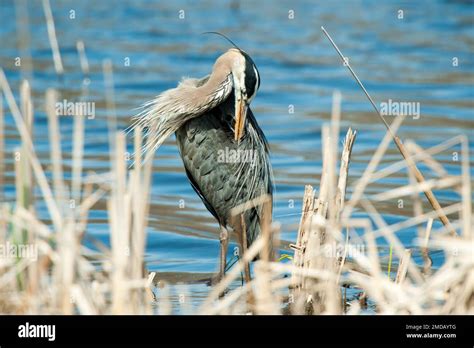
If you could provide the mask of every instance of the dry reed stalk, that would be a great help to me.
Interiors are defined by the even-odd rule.
[[[49,0],[43,0],[42,3],[46,21],[47,25],[48,36],[53,56],[54,66],[57,74],[61,76],[64,72],[61,56],[57,39],[56,34],[54,21],[52,12]]]
[[[144,277],[142,261],[144,256],[143,252],[145,248],[145,240],[146,232],[144,218],[144,212],[145,208],[144,205],[142,181],[142,170],[141,155],[138,155],[135,160],[135,164],[134,169],[131,174],[130,183],[130,189],[133,203],[132,207],[133,225],[133,231],[131,240],[133,260],[132,259],[131,273],[132,277],[137,278]],[[142,142],[142,131],[140,127],[136,127],[134,135],[135,139],[134,140],[135,153],[139,154]]]
[[[372,229],[372,222],[368,217],[363,219],[353,219],[346,223],[343,227],[354,229],[361,229],[364,239],[358,237],[356,233],[352,234],[351,243],[347,243],[347,251],[346,252],[350,254],[352,259],[350,262],[346,262],[343,270],[352,270],[369,275],[371,273],[377,273],[381,266],[377,265],[374,269],[373,259],[379,256],[371,250],[368,251],[372,253],[367,256],[356,247],[353,245],[359,246],[364,245],[364,240],[365,240],[370,249],[370,240],[375,239],[375,235]]]
[[[59,278],[55,278],[58,283],[57,289],[58,297],[60,300],[59,304],[61,313],[68,315],[73,314],[74,304],[75,298],[72,297],[73,284],[75,280],[76,260],[78,253],[79,245],[78,245],[75,233],[75,224],[73,218],[67,218],[63,230],[57,237],[57,250],[60,261],[55,268],[59,274]]]
[[[413,215],[415,216],[422,215],[423,213],[423,204],[421,199],[419,193],[414,191],[411,195],[412,200],[413,204]],[[409,170],[407,171],[409,184],[413,187],[416,186],[416,179],[412,171]],[[419,237],[423,233],[423,229],[421,224],[417,226],[417,231]],[[406,147],[410,150],[409,146]],[[411,155],[413,155],[413,152],[411,152]]]
[[[15,151],[15,181],[16,197],[17,207],[23,207],[28,209],[29,205],[28,194],[29,189],[26,172],[27,163],[27,159],[23,149],[18,147]],[[28,242],[29,237],[27,229],[19,228],[18,227],[13,230],[12,240],[16,245],[29,243]],[[18,271],[17,281],[16,284],[18,291],[24,291],[26,279],[25,275]]]
[[[417,181],[421,184],[425,181],[424,177],[417,167],[415,163],[401,141],[399,137],[392,131],[391,126],[387,123],[385,119],[378,109],[375,103],[354,71],[346,58],[335,43],[327,31],[321,26],[322,31],[329,40],[342,60],[345,67],[346,66],[356,81],[363,91],[386,128],[391,138],[408,165],[409,170],[411,170]],[[428,188],[423,191],[434,211],[438,212],[438,217],[440,220],[446,227],[453,236],[457,233],[451,225],[449,220],[443,210],[441,206],[431,190]]]
[[[339,267],[339,261],[335,252],[335,247],[342,238],[341,230],[339,222],[339,214],[344,203],[337,199],[339,195],[345,195],[347,176],[338,179],[337,160],[339,153],[339,139],[341,112],[341,95],[339,91],[333,92],[333,100],[331,114],[331,123],[325,132],[327,141],[326,145],[330,150],[328,178],[329,176],[328,199],[328,223],[324,231],[323,249],[329,250],[334,247],[334,252],[323,259],[324,265],[336,274]],[[321,307],[324,312],[332,314],[340,314],[341,310],[340,303],[340,290],[335,281],[326,281],[323,286],[324,292],[322,298],[326,299],[325,303]],[[344,164],[342,160],[341,161],[339,172],[343,172],[348,171],[348,167],[344,168]]]
[[[456,235],[456,231],[451,224],[446,214],[436,198],[433,193],[432,189],[429,185],[425,185],[426,181],[424,177],[417,167],[410,154],[405,148],[398,137],[394,137],[394,140],[403,157],[407,161],[409,170],[411,170],[416,179],[419,184],[419,187],[422,188],[425,195],[432,207],[434,211],[436,211],[440,220],[446,227],[452,235]]]
[[[241,213],[231,218],[234,220],[233,224],[238,227],[235,232],[236,232],[241,250],[239,254],[245,254],[247,251],[246,225],[245,223],[244,214]],[[250,263],[244,263],[244,281],[248,284],[251,280],[250,267]],[[220,234],[221,243],[224,242],[228,243],[229,236],[227,230],[221,228],[221,236]],[[221,257],[220,264],[222,266],[226,260],[227,247],[223,247],[224,252],[219,256]],[[253,306],[254,302],[253,293],[248,293],[247,301],[249,306]],[[264,247],[260,254],[264,253],[263,252]],[[265,246],[267,242],[265,239]]]
[[[425,240],[424,245],[420,249],[424,261],[423,274],[425,275],[429,274],[432,263],[429,253],[428,248],[426,247],[429,237],[431,230],[433,219],[429,219],[426,231],[422,228],[422,224],[417,225],[417,229],[419,238]],[[418,216],[423,215],[423,208],[421,198],[417,192],[412,192],[413,208],[413,215]],[[429,166],[442,177],[447,174],[442,166],[429,155],[423,162]],[[407,148],[411,153],[412,156],[424,151],[416,143],[409,141],[411,142],[407,142]],[[410,185],[416,186],[416,179],[411,171],[407,171]],[[425,238],[422,238],[424,234]]]
[[[350,159],[352,151],[353,146],[357,135],[357,131],[353,131],[349,128],[344,141],[342,153],[340,166],[338,183],[336,192],[335,203],[335,211],[336,213],[335,218],[336,222],[340,222],[340,217],[342,212],[344,208],[345,198],[347,186],[347,182],[349,167]],[[346,239],[344,245],[344,252],[341,260],[338,260],[339,264],[338,277],[336,284],[339,284],[339,282],[345,261],[346,261],[347,248],[349,241],[349,231],[346,227]],[[345,312],[345,299],[342,303],[342,311]]]
[[[18,162],[20,170],[15,178],[17,183],[17,191],[21,196],[20,200],[17,199],[17,207],[23,207],[31,211],[34,211],[34,182],[30,162],[26,148],[26,144],[22,142],[20,157]],[[31,139],[33,139],[33,104],[31,100],[31,90],[28,81],[24,80],[20,86],[21,111],[29,134]],[[35,275],[37,271],[37,263],[32,263],[27,269],[26,276],[22,278],[26,283],[25,285],[30,295],[34,296],[37,291],[37,284]],[[23,229],[21,239],[21,243],[29,245],[32,245],[36,243],[36,236],[31,233],[29,229]]]
[[[392,225],[384,227],[385,231],[389,233],[394,233],[405,228],[415,226],[425,221],[430,218],[436,218],[438,212],[430,211],[420,216],[409,218],[400,222],[392,224]],[[456,203],[451,205],[444,208],[445,211],[448,215],[458,213],[462,208],[462,203]],[[377,237],[384,234],[381,228],[373,232],[376,233]],[[441,234],[441,231],[448,231],[444,225],[439,231]]]
[[[82,195],[84,197],[80,205],[76,207],[77,213],[76,215],[78,219],[79,225],[77,231],[78,239],[82,239],[87,224],[88,218],[88,213],[91,208],[101,199],[105,196],[108,190],[101,185],[97,190],[93,191],[93,183],[85,183],[84,188]]]
[[[279,314],[280,311],[277,305],[278,301],[271,288],[272,275],[269,269],[269,263],[275,259],[273,254],[274,249],[271,224],[271,211],[272,209],[270,200],[266,200],[263,205],[263,211],[261,225],[262,237],[264,244],[260,253],[260,261],[255,264],[255,290],[254,294],[255,304],[255,314]],[[247,238],[243,238],[244,242]]]
[[[141,213],[141,217],[137,217],[142,221],[141,225],[141,229],[145,232],[148,224],[148,215],[149,213],[151,188],[153,165],[153,159],[141,164],[142,168],[140,168],[140,172],[143,174],[140,176],[142,185],[142,195],[141,200],[142,204]],[[150,138],[149,136],[149,141],[151,141]]]
[[[71,300],[71,291],[74,280],[76,255],[78,247],[77,246],[75,223],[71,209],[68,209],[66,203],[69,198],[63,175],[61,141],[59,120],[56,111],[57,92],[51,88],[46,91],[46,113],[48,118],[49,138],[51,157],[54,197],[64,219],[61,228],[57,232],[56,237],[58,254],[61,262],[56,265],[55,269],[54,279],[61,287],[56,288],[56,305],[63,314],[73,314],[73,304]]]
[[[434,211],[438,212],[438,217],[440,220],[446,227],[452,235],[456,235],[456,231],[451,224],[446,214],[433,193],[429,185],[424,185],[426,181],[424,177],[417,167],[411,156],[408,151],[407,151],[398,137],[395,137],[394,140],[403,157],[407,161],[409,170],[411,170],[417,181],[420,187],[423,187],[423,191],[425,195],[432,207]]]
[[[4,202],[4,184],[5,178],[4,180],[5,166],[5,160],[4,156],[5,150],[5,130],[4,119],[3,98],[3,94],[0,90],[0,202]],[[2,227],[0,223],[0,228]]]
[[[371,181],[372,176],[380,162],[383,156],[387,150],[389,145],[391,141],[391,134],[387,132],[380,143],[360,179],[355,183],[355,187],[353,188],[351,198],[346,204],[346,209],[344,209],[344,213],[342,215],[342,220],[349,218],[353,210],[359,201],[363,194],[367,186]],[[398,115],[392,123],[391,126],[392,134],[396,134],[396,133],[404,119],[403,116]]]
[[[426,180],[421,183],[417,183],[414,185],[406,185],[395,189],[389,190],[371,195],[370,198],[373,202],[387,201],[395,198],[413,195],[413,194],[420,193],[427,189],[442,189],[450,187],[457,185],[461,183],[461,178],[459,177],[452,176],[447,178],[439,179],[434,179]]]
[[[136,195],[141,191],[133,191],[137,188],[138,177],[132,169],[130,177],[127,195],[131,197],[131,211],[129,212],[132,225],[130,228],[130,251],[128,269],[130,279],[141,279],[145,278],[143,261],[144,257],[145,239],[146,235],[145,230],[138,229],[141,223],[135,223],[135,217],[140,214],[140,208],[135,207],[133,203],[138,201]],[[139,291],[132,291],[130,295],[132,304],[135,305],[137,304],[141,295]]]
[[[374,279],[371,291],[372,296],[373,296],[381,301],[383,301],[384,296],[383,295],[384,290],[380,283],[377,280],[385,277],[382,271],[380,260],[378,253],[376,241],[372,228],[371,224],[368,224],[364,235],[368,250],[367,258],[368,260],[368,272],[370,276]],[[361,293],[362,299],[365,295],[365,293]]]
[[[77,206],[81,201],[82,171],[82,163],[84,148],[84,129],[85,115],[81,114],[74,115],[73,134],[72,171],[71,196]],[[81,101],[85,101],[88,95],[88,84],[85,82],[89,73],[89,70],[87,58],[85,54],[84,43],[81,41],[77,41],[76,46],[80,61],[83,77]]]
[[[27,0],[16,0],[15,3],[16,29],[18,32],[18,48],[21,53],[20,55],[22,60],[21,65],[21,71],[23,79],[32,79],[33,66],[33,62],[31,54],[30,45],[30,31],[29,20],[28,5]]]
[[[112,265],[112,314],[121,314],[129,312],[128,291],[124,286],[127,275],[127,261],[130,251],[130,223],[128,214],[130,211],[130,197],[126,192],[125,136],[124,132],[117,132],[116,136],[115,147],[114,183],[111,197],[108,202],[109,219],[111,224],[111,231]]]
[[[336,169],[337,161],[336,159],[339,153],[339,136],[341,112],[341,95],[339,91],[333,92],[333,100],[331,114],[331,122],[329,126],[323,126],[323,131],[326,136],[326,144],[329,149],[328,177],[329,181],[328,189],[328,205],[329,203],[328,216],[332,230],[335,226],[335,221],[337,213],[336,203],[337,187]]]
[[[420,239],[423,240],[422,246],[420,248],[422,256],[424,261],[423,272],[425,275],[429,275],[431,271],[431,267],[433,263],[432,259],[430,258],[429,253],[428,245],[432,228],[433,224],[433,219],[429,217],[426,227],[425,231],[424,236],[420,235]]]
[[[76,50],[77,50],[80,62],[81,70],[83,74],[83,78],[86,79],[88,76],[90,71],[89,69],[89,65],[86,53],[85,52],[85,46],[83,41],[79,39],[76,43]],[[83,81],[83,84],[88,84]]]
[[[306,249],[308,237],[311,230],[310,227],[314,210],[314,206],[315,200],[313,187],[310,185],[306,185],[304,192],[301,217],[297,234],[296,244],[290,244],[290,248],[294,249],[293,266],[303,268],[304,264],[304,256]],[[290,293],[293,299],[299,297],[301,290],[303,279],[294,272],[291,276],[292,282]]]
[[[320,192],[318,199],[321,208],[317,209],[315,217],[316,222],[314,229],[317,233],[312,233],[308,242],[308,267],[311,269],[326,269],[336,274],[337,260],[334,251],[335,241],[334,236],[337,228],[335,219],[336,211],[335,197],[336,193],[335,163],[336,153],[334,151],[335,143],[331,136],[330,128],[324,125],[322,130],[323,144],[323,174],[321,179]],[[319,284],[308,277],[309,282],[304,282],[304,286],[308,289],[312,287],[320,287],[321,291],[312,291],[312,311],[315,313],[322,313],[326,311],[330,313],[334,313],[338,311],[337,307],[338,299],[334,300],[338,293],[338,289],[334,287],[334,283],[329,281]],[[312,256],[312,251],[322,250],[320,257]]]
[[[325,238],[324,242],[326,250],[331,250],[341,238],[339,218],[341,212],[344,206],[344,200],[347,184],[348,168],[353,145],[355,140],[356,133],[349,129],[346,136],[342,153],[339,174],[339,178],[336,186],[336,176],[335,159],[337,156],[337,152],[332,154],[329,165],[330,171],[328,175],[330,179],[329,184],[333,189],[330,189],[329,202],[330,209],[329,214],[329,223],[325,229]],[[326,306],[320,306],[322,310],[332,313],[340,313],[341,309],[339,305],[340,301],[339,290],[337,283],[332,281],[326,281],[325,293],[323,293],[322,300],[326,299]],[[340,263],[335,254],[335,249],[331,256],[323,258],[323,265],[324,269],[329,269],[337,275]],[[332,143],[327,141],[325,145],[337,150],[338,137],[333,136]]]
[[[254,267],[255,277],[254,284],[255,282],[255,313],[265,315],[275,315],[281,313],[278,305],[279,302],[273,292],[271,286],[272,278],[272,274],[269,268],[269,261],[257,261]]]
[[[0,89],[0,203],[3,203],[5,199],[4,195],[5,195],[4,189],[5,175],[5,124],[3,108],[3,94]],[[0,218],[0,241],[6,240],[7,234],[7,223],[6,219]],[[1,204],[0,209],[1,211]]]
[[[472,202],[471,198],[472,196],[471,185],[469,157],[469,142],[467,137],[464,134],[461,138],[461,148],[462,164],[461,162],[462,170],[462,197],[463,207],[461,217],[463,223],[462,228],[462,237],[468,240],[472,240],[472,213],[473,215],[472,206]]]
[[[51,161],[53,180],[53,186],[56,202],[59,202],[59,206],[64,215],[63,205],[67,198],[66,193],[66,189],[63,177],[61,141],[59,121],[55,107],[57,99],[57,92],[51,88],[46,91],[46,112],[48,117],[48,121]]]
[[[72,314],[74,309],[74,299],[72,296],[72,291],[75,278],[79,250],[80,248],[77,230],[78,225],[73,210],[77,204],[69,202],[69,209],[66,203],[69,199],[69,193],[64,181],[62,165],[62,157],[60,131],[58,116],[55,109],[57,95],[56,91],[49,89],[46,93],[46,111],[48,118],[52,168],[53,176],[53,184],[55,195],[55,199],[64,217],[64,221],[61,230],[57,231],[56,237],[58,257],[61,261],[55,266],[55,281],[62,286],[57,288],[57,304],[62,314]],[[76,133],[75,138],[79,137]]]
[[[447,257],[446,261],[437,272],[426,279],[426,283],[423,289],[423,296],[420,296],[419,300],[425,307],[425,313],[432,314],[473,314],[473,309],[474,301],[473,297],[474,281],[473,277],[474,261],[472,257],[473,245],[471,241],[468,242],[460,238],[447,237],[435,238],[430,239],[429,248],[442,249]]]
[[[375,208],[371,202],[364,198],[361,202],[364,208],[370,216],[375,223],[378,229],[374,232],[374,236],[377,237],[379,233],[384,236],[388,243],[393,246],[398,258],[401,259],[404,253],[404,249],[403,245],[394,234],[395,228],[392,227],[394,225],[388,226],[385,221]],[[423,282],[423,278],[416,264],[411,260],[410,261],[408,266],[408,270],[415,281],[419,284]],[[435,212],[430,212],[435,214]]]
[[[111,163],[115,163],[113,160],[113,150],[115,147],[115,135],[117,128],[116,110],[114,90],[113,69],[112,61],[109,59],[103,60],[103,70],[105,90],[106,105],[107,113],[107,121],[109,138],[110,156]]]
[[[133,171],[131,169],[128,192],[131,197],[132,206],[130,214],[132,223],[131,230],[131,252],[130,275],[132,279],[141,279],[146,277],[144,262],[143,262],[146,243],[146,234],[149,206],[149,198],[151,182],[151,177],[152,161],[143,162],[140,150],[143,142],[141,127],[137,127],[134,131],[134,144],[135,158]],[[142,294],[141,291],[132,294],[135,298],[137,303]],[[148,306],[145,306],[145,310],[149,312],[152,309]],[[149,289],[147,286],[146,291],[149,295]]]
[[[33,110],[33,104],[31,98],[31,91],[30,86],[27,80],[23,80],[21,84],[20,88],[21,112],[23,117],[29,134],[31,139],[33,139],[33,119],[34,115]],[[25,190],[24,195],[25,193],[25,205],[23,205],[29,209],[34,209],[33,205],[34,195],[34,183],[31,166],[29,163],[28,152],[24,149],[23,154],[25,156],[24,169],[23,175],[25,176],[24,180]],[[22,146],[26,146],[23,143]]]
[[[456,136],[439,144],[427,149],[412,156],[413,161],[426,161],[429,157],[442,152],[458,144],[462,141],[462,136]],[[389,165],[384,168],[373,174],[369,182],[373,182],[388,176],[401,170],[407,167],[406,161],[401,160]]]
[[[24,221],[24,225],[26,226],[30,225],[35,227],[34,228],[30,228],[30,232],[37,237],[39,243],[43,239],[47,240],[47,239],[51,238],[53,234],[50,228],[41,221],[38,218],[35,213],[29,210],[24,208],[25,207],[18,206],[14,212],[14,216],[9,216],[12,218],[17,218],[22,221]]]
[[[409,152],[414,160],[419,153],[426,156],[421,160],[439,176],[437,177],[444,177],[449,175],[449,174],[440,163],[433,158],[433,156],[428,153],[422,148],[413,141],[409,139],[406,143],[406,147]],[[412,176],[414,176],[412,172],[408,171]]]
[[[272,216],[272,203],[269,197],[263,204],[262,208],[263,214],[262,212],[261,228],[262,234],[264,241],[264,246],[260,255],[260,259],[265,263],[267,263],[274,260],[274,254],[273,256],[274,247],[273,243],[271,223]]]
[[[150,272],[148,276],[146,290],[150,301],[156,301],[156,296],[152,289],[154,285],[154,280],[156,276],[156,272]]]
[[[31,88],[28,80],[22,80],[20,87],[21,111],[23,116],[27,127],[31,137],[33,137],[33,126],[34,118],[33,107],[33,103],[31,99]]]
[[[352,151],[353,145],[356,138],[357,132],[349,128],[344,141],[339,174],[339,178],[337,188],[336,199],[336,214],[335,219],[338,220],[342,211],[344,207],[346,191],[349,166],[350,158]]]
[[[309,234],[307,244],[303,258],[304,267],[311,269],[321,269],[323,260],[322,249],[322,235],[324,232],[322,228],[325,223],[325,217],[327,213],[327,202],[320,201],[318,197],[315,209],[315,215],[313,215],[312,228]],[[312,279],[308,278],[303,278],[302,288],[306,291],[315,285]]]
[[[335,283],[339,283],[340,282],[340,278],[344,267],[347,255],[348,246],[349,242],[349,229],[346,228],[346,239],[344,245],[344,249],[342,257],[340,261],[338,273],[337,282]],[[342,302],[345,303],[345,301]]]
[[[76,206],[80,203],[82,199],[81,194],[82,180],[82,161],[84,153],[84,115],[79,114],[74,116],[73,134],[72,157],[72,171],[71,194],[71,198],[73,199]]]
[[[34,190],[32,172],[27,150],[26,145],[22,140],[21,150],[15,152],[15,170],[16,174],[15,179],[16,185],[17,201],[16,209],[22,207],[34,212]],[[22,112],[27,130],[31,138],[33,137],[32,133],[33,113],[33,105],[31,101],[31,93],[28,81],[23,81],[20,87],[21,102]],[[35,277],[36,269],[36,265],[34,262],[26,271],[25,275],[19,275],[19,281],[21,278],[21,289],[26,288],[30,294],[34,294],[37,290]],[[18,243],[25,245],[33,245],[37,240],[27,227],[18,232],[20,234],[16,236]]]
[[[396,274],[395,283],[399,284],[403,283],[406,277],[408,268],[408,261],[411,257],[411,251],[410,249],[406,249],[402,257],[399,261],[398,269]]]
[[[91,301],[88,299],[86,294],[82,286],[76,284],[72,287],[71,291],[71,295],[75,300],[79,313],[85,315],[95,315],[99,314]]]
[[[452,176],[441,179],[434,179],[426,180],[421,183],[417,182],[416,184],[412,185],[406,185],[395,189],[389,190],[376,194],[370,196],[370,199],[375,202],[380,201],[386,201],[394,198],[412,195],[418,193],[424,192],[424,190],[429,189],[439,189],[451,187],[457,185],[461,183],[461,178],[459,177]]]

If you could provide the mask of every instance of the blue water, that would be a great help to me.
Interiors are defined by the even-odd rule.
[[[183,76],[201,77],[209,73],[215,59],[230,46],[220,37],[200,33],[216,30],[226,34],[253,57],[261,76],[261,87],[251,106],[271,145],[276,184],[274,219],[281,223],[283,240],[295,241],[304,184],[318,185],[321,171],[321,125],[329,120],[333,91],[337,89],[343,94],[341,137],[349,126],[358,130],[350,172],[350,183],[360,177],[376,147],[384,135],[384,129],[368,102],[320,30],[322,24],[330,32],[377,103],[389,100],[421,103],[421,119],[407,118],[399,133],[403,139],[412,139],[426,149],[458,134],[474,135],[474,58],[474,4],[470,1],[412,1],[392,2],[370,1],[330,1],[317,3],[310,1],[204,1],[199,3],[188,1],[51,1],[65,72],[63,80],[58,79],[54,70],[41,1],[27,1],[30,40],[26,52],[24,41],[20,40],[15,8],[20,2],[0,0],[0,63],[16,93],[22,77],[30,77],[33,90],[35,110],[34,134],[37,151],[44,166],[50,164],[46,115],[44,111],[44,91],[51,86],[60,89],[64,98],[78,100],[83,79],[75,46],[77,40],[84,40],[90,67],[90,101],[96,102],[96,119],[86,121],[85,169],[103,173],[108,170],[108,141],[102,61],[109,58],[113,64],[118,128],[125,129],[137,107],[166,89],[174,87]],[[217,270],[218,226],[187,182],[174,140],[170,139],[160,149],[155,157],[147,254],[148,268],[160,272],[209,273]],[[6,122],[7,166],[5,192],[9,200],[14,200],[13,150],[19,144],[17,130],[8,112]],[[107,215],[102,204],[91,212],[88,234],[108,243]],[[411,203],[399,210],[396,202],[387,202],[380,209],[388,224],[412,215]],[[61,119],[62,141],[66,167],[70,168],[72,117],[65,117]],[[408,183],[404,173],[383,180],[368,188],[368,192],[375,193]],[[445,165],[450,174],[460,174],[460,162],[452,162],[452,151],[460,151],[459,146],[436,157]],[[32,76],[13,64],[16,56],[26,57],[29,52],[33,60]],[[443,206],[460,200],[458,194],[441,190],[438,194]],[[398,234],[406,245],[411,246],[417,230],[412,227]],[[401,159],[392,145],[380,166],[386,166]],[[435,266],[443,261],[442,255],[435,254]],[[185,208],[179,209],[180,199],[185,200]],[[44,207],[39,206],[40,213],[47,217]],[[474,144],[470,141],[471,162]],[[289,19],[289,11],[294,11],[294,19]],[[289,105],[294,106],[294,113],[289,113]],[[399,10],[403,10],[403,19],[399,19]],[[454,56],[459,64],[453,67]]]

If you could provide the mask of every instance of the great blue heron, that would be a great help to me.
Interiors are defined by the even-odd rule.
[[[149,154],[154,152],[171,134],[175,133],[180,153],[188,179],[206,207],[217,220],[220,226],[220,264],[217,280],[223,276],[226,266],[226,257],[229,234],[233,231],[240,233],[239,240],[242,248],[251,244],[260,233],[260,225],[265,211],[269,212],[271,220],[271,200],[273,181],[267,141],[252,112],[249,105],[254,98],[260,85],[260,76],[256,66],[248,54],[235,46],[220,56],[216,61],[210,75],[200,79],[184,78],[177,87],[164,92],[146,104],[144,109],[137,117],[135,124],[148,129],[148,141],[144,150]],[[263,209],[263,203],[246,210],[237,220],[231,216],[232,208],[265,195],[270,197],[270,209]],[[246,231],[245,239],[242,231]]]

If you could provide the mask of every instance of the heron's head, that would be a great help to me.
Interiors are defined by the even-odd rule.
[[[225,60],[232,75],[233,81],[233,87],[235,99],[235,114],[234,137],[236,141],[239,141],[243,135],[248,106],[255,96],[260,85],[260,76],[256,65],[247,53],[237,48],[231,48],[219,58]]]

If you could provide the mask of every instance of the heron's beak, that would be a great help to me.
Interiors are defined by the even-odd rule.
[[[241,93],[241,91],[235,91],[235,116],[234,135],[234,139],[239,142],[242,137],[244,132],[244,128],[246,117],[247,110],[248,106],[246,94]]]

